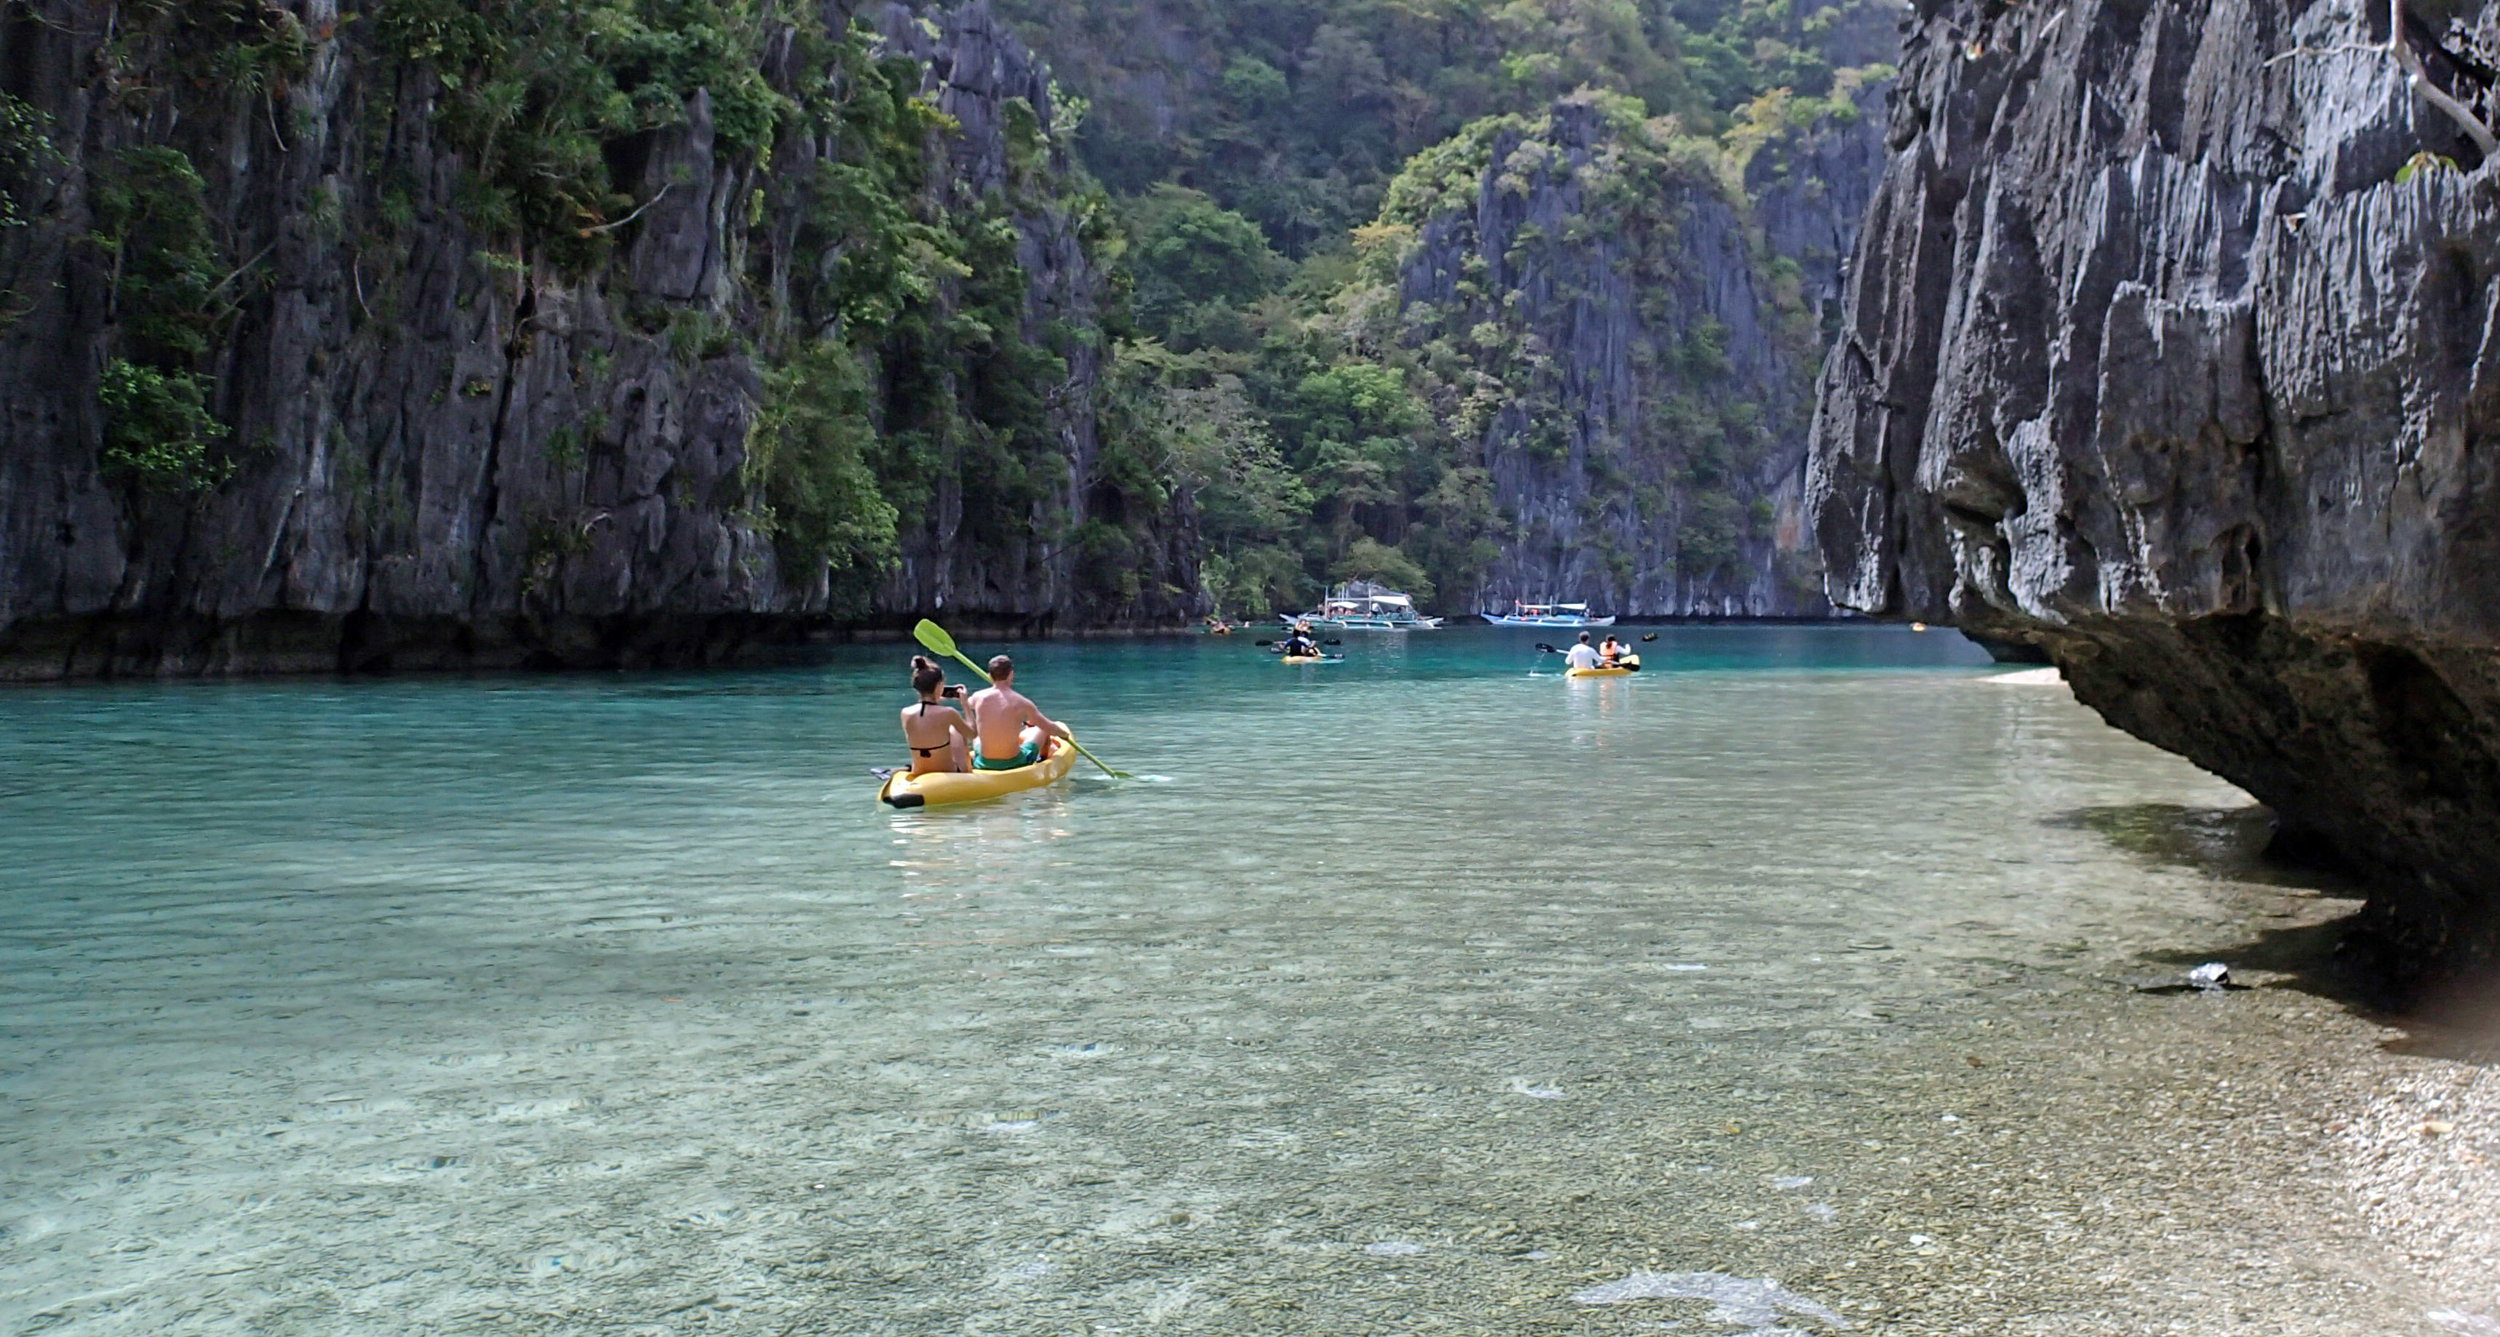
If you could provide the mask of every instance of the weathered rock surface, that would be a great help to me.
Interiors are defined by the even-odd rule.
[[[1749,158],[1740,195],[1666,121],[1639,122],[1585,94],[1559,100],[1546,117],[1492,135],[1469,191],[1426,213],[1401,267],[1398,295],[1405,338],[1424,348],[1442,386],[1434,406],[1450,432],[1478,446],[1505,527],[1477,598],[1488,607],[1559,598],[1589,601],[1593,611],[1641,616],[1815,616],[1829,612],[1800,508],[1813,375],[1856,228],[1881,163],[1880,84],[1861,89],[1862,115],[1826,117],[1773,137]]]
[[[62,157],[30,226],[0,230],[0,559],[0,677],[468,665],[711,662],[833,626],[825,570],[792,567],[758,522],[741,470],[763,387],[752,334],[769,321],[794,231],[755,165],[717,151],[709,99],[697,92],[680,126],[610,151],[618,189],[646,203],[601,273],[567,276],[538,258],[494,255],[454,207],[462,168],[431,124],[435,76],[385,53],[330,0],[279,5],[311,38],[307,66],[268,101],[240,98],[233,116],[176,124],[100,71],[101,8],[71,0],[41,0],[0,17],[0,65],[8,91],[46,115]],[[229,427],[237,474],[198,498],[145,495],[101,470],[98,386],[115,317],[104,254],[91,244],[98,168],[130,145],[171,139],[200,167],[213,220],[250,293],[217,353],[211,411]],[[1096,356],[1084,351],[1048,397],[1066,483],[1013,534],[975,550],[956,543],[957,497],[944,488],[901,535],[902,564],[876,598],[871,619],[938,610],[979,625],[1173,623],[1192,614],[1196,580],[1186,513],[1150,524],[1142,599],[1119,608],[1086,604],[1064,536],[1086,520]],[[1023,98],[1048,131],[1049,81],[1022,45],[978,1],[929,19],[895,7],[881,21],[961,133],[932,144],[929,190],[957,204],[993,207],[1017,235],[1028,339],[1064,322],[1088,327],[1103,284],[1065,208],[1008,191],[1007,100]],[[780,151],[776,175],[835,150],[801,141]],[[370,225],[386,191],[405,201],[406,218],[383,230]],[[852,7],[827,3],[837,32]]]
[[[2282,0],[2082,0],[2059,6],[1923,0],[1891,114],[1890,161],[1859,238],[1844,331],[1825,368],[1807,491],[1834,601],[1864,610],[1957,623],[1988,638],[2045,649],[2086,702],[2118,726],[2230,778],[2273,808],[2294,840],[2329,849],[2380,879],[2363,939],[2401,971],[2490,959],[2500,950],[2500,477],[2500,191],[2459,126],[2410,89],[2386,42],[2388,6]],[[2489,118],[2500,7],[2418,6],[2404,37],[2437,81]]]

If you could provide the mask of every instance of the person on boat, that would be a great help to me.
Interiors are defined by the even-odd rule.
[[[1290,657],[1301,657],[1316,656],[1320,654],[1320,648],[1312,635],[1307,623],[1297,623],[1280,646],[1279,655]]]
[[[1013,770],[1038,763],[1044,759],[1046,738],[1073,739],[1067,728],[1043,715],[1031,701],[1016,691],[1013,685],[1014,667],[1010,658],[1004,654],[993,657],[988,666],[991,686],[974,693],[968,702],[977,730],[977,743],[971,768],[986,771]]]
[[[1603,640],[1598,649],[1599,656],[1606,666],[1616,666],[1626,652],[1627,647],[1611,632]]]
[[[915,706],[901,710],[902,730],[912,753],[909,775],[968,770],[966,747],[977,737],[973,726],[953,703],[965,697],[962,687],[945,683],[943,670],[926,656],[914,655],[911,681],[919,699]]]
[[[1567,667],[1579,669],[1594,669],[1601,666],[1599,651],[1591,646],[1591,636],[1586,630],[1578,634],[1577,642],[1566,653]]]

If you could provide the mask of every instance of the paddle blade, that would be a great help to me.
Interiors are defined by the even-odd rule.
[[[922,619],[912,631],[917,642],[934,653],[950,657],[957,656],[959,652],[950,634],[932,620]]]
[[[1261,639],[1254,642],[1254,645],[1260,647],[1270,647],[1276,643],[1272,640]]]

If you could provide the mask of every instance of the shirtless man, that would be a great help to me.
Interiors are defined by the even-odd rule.
[[[900,722],[913,755],[908,773],[915,776],[935,772],[959,772],[968,770],[966,748],[976,731],[949,699],[962,699],[962,688],[945,684],[943,670],[925,656],[913,656],[912,682],[919,699],[915,706],[902,709]]]
[[[1043,716],[1036,706],[1012,687],[1014,668],[1008,656],[999,654],[988,661],[991,686],[973,694],[968,703],[978,728],[978,747],[972,761],[974,770],[1011,770],[1034,764],[1043,759],[1045,737],[1072,739],[1066,727]]]

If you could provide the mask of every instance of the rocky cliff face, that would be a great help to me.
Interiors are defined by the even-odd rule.
[[[1544,119],[1505,118],[1424,155],[1392,189],[1384,217],[1412,219],[1415,241],[1402,262],[1398,291],[1404,337],[1425,350],[1437,415],[1451,434],[1478,445],[1504,525],[1479,598],[1488,606],[1556,598],[1587,599],[1597,611],[1637,615],[1778,616],[1828,612],[1800,510],[1811,382],[1852,240],[1881,159],[1880,123],[1872,114],[1811,115],[1771,133],[1737,168],[1722,145],[1678,138],[1671,122],[1645,120],[1619,102],[1586,93],[1559,101]],[[1866,113],[1881,105],[1879,84],[1857,90]]]
[[[1034,352],[1008,369],[850,336],[865,390],[841,411],[894,431],[932,485],[898,509],[899,562],[865,609],[846,599],[821,555],[793,551],[749,456],[780,348],[841,329],[842,315],[804,297],[843,264],[843,244],[808,241],[810,204],[857,154],[832,133],[784,132],[766,167],[730,146],[710,89],[696,88],[662,127],[598,146],[627,213],[563,221],[537,246],[472,218],[476,171],[443,132],[447,80],[329,0],[165,7],[162,33],[109,29],[116,6],[45,0],[0,15],[0,79],[15,136],[0,152],[19,219],[0,238],[0,673],[15,677],[426,665],[702,662],[824,630],[834,618],[940,611],[986,624],[1179,620],[1196,586],[1184,511],[1124,518],[1143,594],[1115,607],[1077,594],[1075,533],[1091,517],[1095,349],[1068,329],[1090,327],[1104,281],[1087,248],[1084,211],[1061,196],[1047,77],[979,2],[931,19],[897,8],[868,15],[949,123],[930,130],[915,211],[977,220],[983,250],[958,285],[1009,283],[1007,325],[981,336]],[[774,86],[797,98],[840,78],[786,25],[759,48]],[[185,33],[199,51],[256,53],[242,80],[183,65]],[[1012,434],[1013,492],[979,448]],[[938,326],[968,302],[949,288],[923,302]],[[817,32],[840,37],[853,15],[829,3]],[[232,268],[213,288],[187,274]]]
[[[2500,948],[2500,299],[2500,195],[2471,138],[2408,84],[2383,3],[2095,0],[2046,7],[1923,0],[1891,116],[1890,160],[1860,236],[1844,332],[1824,371],[1808,494],[1834,600],[1859,609],[1942,621],[2047,651],[2083,699],[2117,725],[2239,783],[2279,813],[2288,837],[2335,852],[2382,879],[2364,938],[2401,969],[2490,959]],[[2419,5],[2400,34],[2434,82],[2490,119],[2500,9]]]

